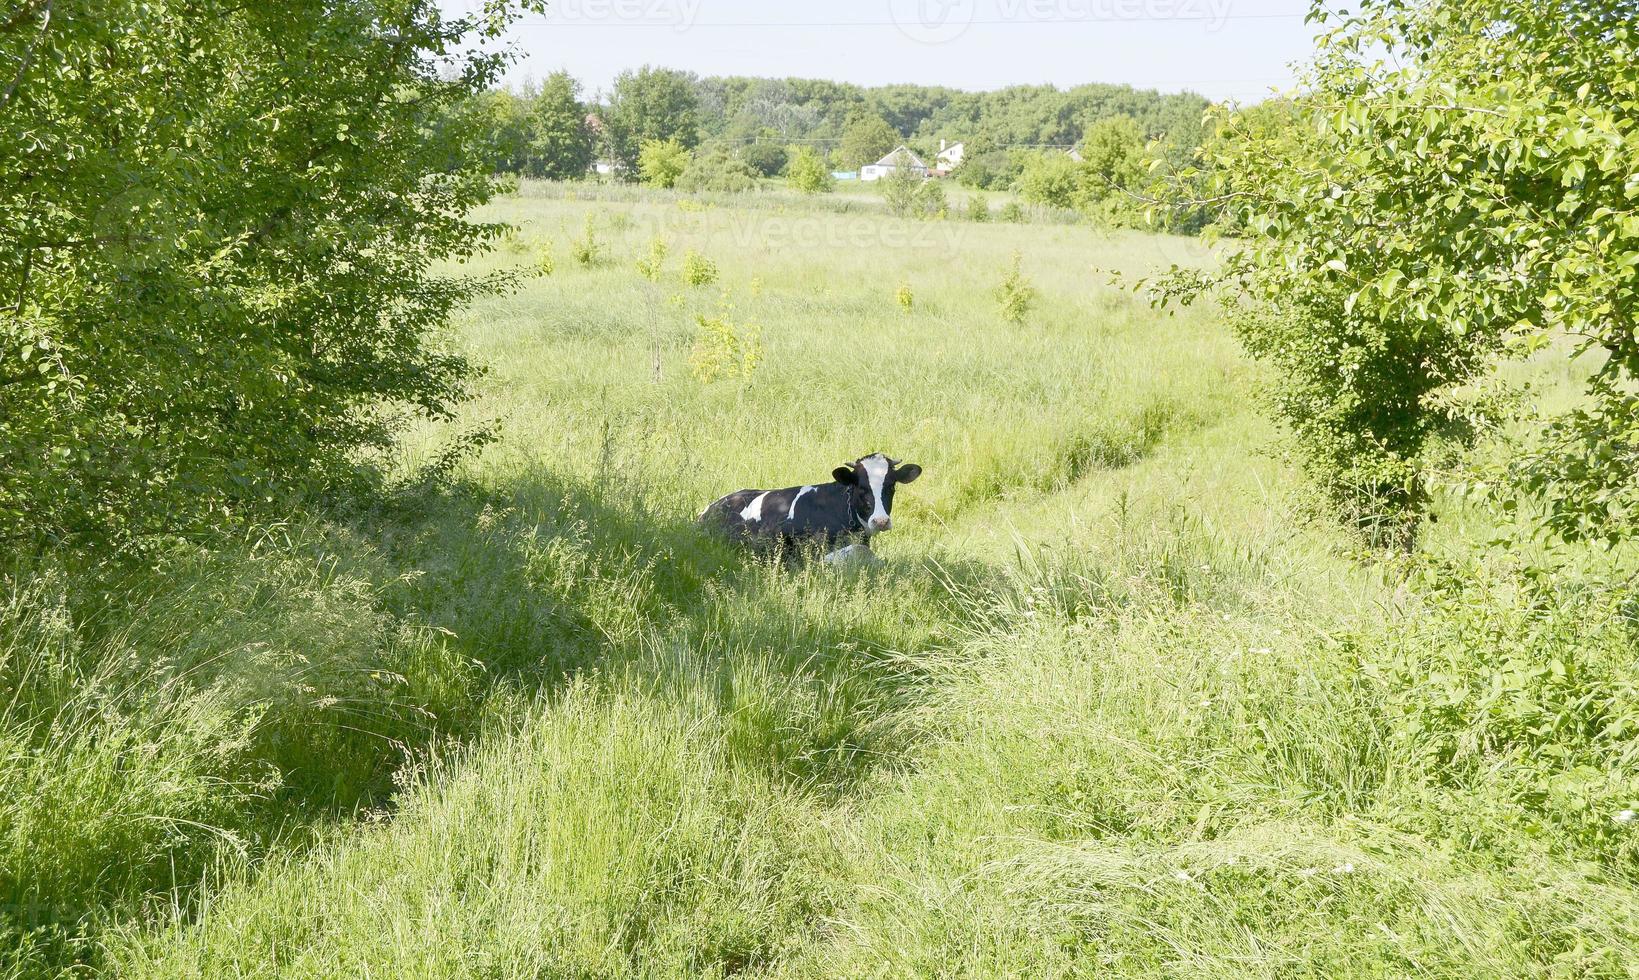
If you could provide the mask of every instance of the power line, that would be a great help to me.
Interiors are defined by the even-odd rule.
[[[606,18],[592,19],[549,19],[530,18],[513,23],[513,27],[549,28],[572,27],[609,28],[613,27],[660,28],[682,32],[702,28],[755,29],[789,28],[874,28],[891,27],[915,30],[917,25],[893,20],[859,21],[707,21],[693,22],[675,19]],[[1026,16],[1016,18],[963,20],[956,18],[944,23],[929,25],[927,30],[964,29],[970,26],[1002,26],[1024,24],[1055,25],[1059,26],[1075,24],[1179,23],[1269,20],[1301,20],[1307,14],[1292,12],[1231,13],[1201,14],[1033,18]]]

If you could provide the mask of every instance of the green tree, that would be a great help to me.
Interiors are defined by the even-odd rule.
[[[879,160],[898,146],[902,141],[902,135],[880,116],[863,114],[852,118],[843,134],[840,146],[837,152],[838,160],[842,167],[849,170],[855,170]]]
[[[699,141],[699,107],[691,76],[682,72],[645,66],[635,72],[623,72],[616,79],[603,120],[607,127],[611,151],[616,159],[631,172],[637,171],[639,151],[649,141],[675,141],[686,149],[692,149]]]
[[[785,170],[789,157],[785,147],[775,143],[759,142],[746,146],[741,155],[744,161],[761,176],[768,177],[778,176]]]
[[[1079,205],[1094,216],[1114,224],[1137,224],[1141,217],[1142,202],[1137,194],[1147,182],[1146,140],[1136,121],[1129,117],[1122,116],[1100,120],[1089,128],[1079,150],[1083,160],[1079,168],[1080,180]]]
[[[645,141],[641,146],[638,162],[638,171],[643,183],[663,188],[672,188],[689,167],[691,154],[677,139]]]
[[[745,192],[757,188],[757,173],[742,159],[723,144],[711,144],[694,153],[674,184],[678,189],[691,192],[707,191],[726,192]]]
[[[534,98],[530,108],[529,161],[527,172],[532,176],[557,180],[577,179],[585,175],[593,159],[593,137],[585,122],[587,108],[579,99],[579,84],[564,71],[550,74]]]
[[[834,182],[830,169],[823,157],[810,147],[804,146],[794,149],[787,168],[787,176],[793,187],[807,194],[829,192],[834,188]]]
[[[1083,175],[1075,160],[1062,152],[1051,151],[1030,155],[1019,178],[1019,192],[1027,201],[1052,207],[1067,209],[1075,208],[1082,199]]]
[[[472,367],[434,342],[451,313],[501,281],[435,271],[481,250],[499,229],[464,219],[491,195],[490,169],[477,153],[481,133],[455,109],[494,82],[506,61],[481,45],[500,38],[510,18],[502,9],[447,17],[432,2],[247,4],[225,0],[43,0],[13,6],[0,26],[0,306],[0,539],[104,538],[150,532],[192,532],[352,480],[392,440],[406,409],[443,417],[464,394]],[[439,58],[457,49],[468,52],[442,72]]]
[[[896,216],[922,218],[931,217],[942,212],[946,205],[945,196],[937,181],[931,180],[908,167],[900,166],[878,181],[887,209]]]
[[[470,154],[470,158],[481,161],[494,173],[519,173],[527,170],[532,128],[529,103],[507,89],[492,89],[478,94],[451,111],[462,118],[456,126],[470,129],[475,138],[462,152]]]
[[[1596,353],[1580,404],[1559,413],[1525,400],[1529,434],[1491,485],[1535,495],[1546,506],[1545,526],[1567,538],[1595,536],[1614,541],[1632,533],[1639,500],[1639,416],[1633,394],[1639,363],[1639,222],[1634,206],[1639,157],[1639,44],[1631,3],[1621,0],[1545,4],[1530,0],[1455,0],[1435,5],[1366,0],[1355,15],[1335,22],[1318,3],[1310,16],[1329,25],[1297,108],[1301,125],[1271,129],[1232,115],[1211,147],[1205,200],[1226,199],[1250,237],[1229,259],[1220,280],[1231,287],[1236,323],[1250,350],[1275,364],[1273,404],[1294,430],[1302,458],[1337,504],[1389,540],[1408,545],[1425,504],[1435,436],[1459,435],[1476,414],[1464,395],[1503,358],[1541,350],[1555,337],[1573,338],[1577,353]],[[1162,286],[1192,292],[1193,273],[1175,273]]]

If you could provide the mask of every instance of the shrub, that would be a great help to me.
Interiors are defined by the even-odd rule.
[[[1071,209],[1081,201],[1083,178],[1077,163],[1065,153],[1052,151],[1029,155],[1019,179],[1019,190],[1026,200],[1053,208]]]
[[[661,278],[664,262],[668,254],[669,249],[667,244],[663,238],[656,236],[651,240],[647,256],[638,260],[636,264],[640,275],[652,282],[658,283]]]
[[[939,181],[923,177],[911,169],[900,167],[879,181],[885,202],[890,213],[901,217],[920,218],[943,217],[948,211],[948,203],[943,189]]]
[[[588,212],[584,220],[582,236],[571,242],[571,254],[582,267],[590,268],[602,264],[605,258],[605,246],[598,240],[595,213]]]
[[[691,192],[711,191],[736,193],[754,190],[757,186],[757,175],[750,165],[721,145],[715,145],[695,154],[674,185],[680,190]]]
[[[1271,363],[1276,412],[1292,428],[1307,470],[1345,513],[1364,499],[1368,532],[1390,527],[1396,544],[1410,549],[1439,466],[1441,435],[1463,433],[1472,418],[1462,399],[1505,358],[1529,356],[1573,336],[1561,351],[1598,354],[1573,369],[1584,396],[1546,410],[1540,398],[1522,399],[1516,430],[1530,435],[1486,486],[1561,537],[1618,540],[1639,530],[1634,382],[1639,376],[1639,338],[1631,313],[1639,304],[1639,223],[1634,220],[1632,105],[1639,96],[1639,38],[1629,9],[1614,3],[1559,5],[1510,0],[1457,0],[1433,5],[1367,0],[1346,16],[1314,8],[1328,39],[1307,74],[1295,124],[1230,112],[1208,148],[1212,180],[1195,193],[1206,200],[1233,200],[1231,222],[1251,232],[1227,258],[1221,281],[1235,293],[1236,326],[1253,354]],[[1379,71],[1384,50],[1397,54],[1394,68]]]
[[[676,138],[664,140],[647,140],[642,143],[638,159],[638,172],[643,183],[662,188],[673,188],[689,166],[691,158],[690,151]]]
[[[829,192],[834,189],[834,180],[830,170],[823,157],[810,147],[798,147],[791,157],[787,169],[788,179],[793,187],[806,194]]]
[[[990,221],[990,212],[986,196],[980,193],[974,193],[967,198],[966,205],[968,220],[978,223],[984,223]]]
[[[200,533],[380,476],[374,465],[413,413],[445,417],[466,394],[474,369],[437,340],[452,311],[519,279],[524,269],[486,277],[442,272],[495,240],[497,225],[459,220],[492,195],[491,172],[475,159],[482,134],[450,112],[497,80],[507,58],[484,52],[480,30],[501,27],[513,13],[443,16],[429,4],[151,4],[114,0],[95,8],[12,3],[1,32],[7,83],[0,104],[0,296],[0,542],[73,539],[93,543],[153,533]],[[428,67],[442,53],[450,73]]]
[[[716,265],[699,253],[691,249],[684,254],[682,276],[684,283],[690,286],[703,286],[715,283],[719,275]]]
[[[1000,211],[1000,219],[1005,222],[1012,223],[1023,223],[1026,219],[1026,215],[1022,206],[1016,201],[1008,201]]]
[[[742,158],[755,172],[765,177],[774,177],[784,172],[790,155],[783,146],[772,143],[755,143],[743,148]]]
[[[698,380],[708,384],[724,378],[747,378],[754,372],[762,360],[763,350],[760,327],[750,324],[737,325],[730,320],[726,310],[713,317],[696,314],[697,335],[689,360],[691,371]]]
[[[1006,322],[1018,324],[1024,321],[1037,299],[1037,291],[1030,279],[1022,273],[1020,253],[1014,252],[1008,271],[993,292],[999,304],[1001,317]]]
[[[535,268],[538,274],[542,276],[551,276],[555,271],[555,259],[549,243],[542,246],[536,257]]]
[[[914,305],[914,297],[910,283],[903,280],[898,286],[896,293],[896,301],[901,309],[907,313],[912,312]]]

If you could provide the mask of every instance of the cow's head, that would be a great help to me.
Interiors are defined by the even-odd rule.
[[[853,515],[859,526],[869,535],[892,529],[891,512],[895,485],[912,482],[921,475],[921,467],[914,464],[901,464],[878,452],[860,459],[851,464],[838,467],[833,471],[834,480],[850,487]]]

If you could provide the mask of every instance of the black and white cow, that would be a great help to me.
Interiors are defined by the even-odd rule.
[[[767,545],[813,541],[834,545],[844,538],[867,539],[892,527],[891,510],[896,485],[913,482],[922,472],[916,464],[902,464],[878,453],[834,469],[831,483],[798,486],[775,490],[741,490],[716,500],[700,516],[700,523],[735,540]]]

